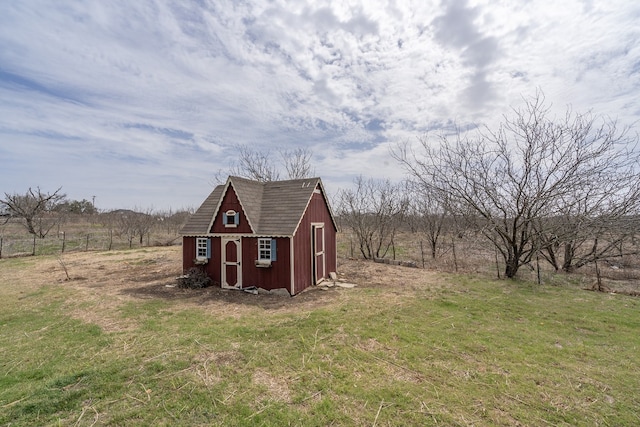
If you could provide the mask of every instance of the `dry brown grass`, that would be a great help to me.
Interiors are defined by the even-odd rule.
[[[432,258],[425,238],[419,234],[404,232],[400,232],[396,237],[396,259],[400,261],[412,261],[422,268],[424,260],[424,269],[432,272],[455,273],[479,275],[489,278],[504,278],[504,264],[491,245],[480,235],[467,235],[452,242],[450,236],[443,236],[436,259]],[[599,265],[601,276],[605,289],[614,292],[640,296],[640,255],[626,255],[609,261],[601,261]],[[580,268],[576,273],[568,274],[555,271],[541,256],[539,264],[543,284],[572,284],[579,288],[590,289],[597,281],[596,268],[591,264]],[[339,233],[338,238],[341,257],[350,257],[352,243],[354,248],[353,258],[360,258],[354,238],[347,233]],[[537,272],[538,265],[534,260],[530,265],[522,266],[516,276],[520,279],[533,282],[538,281]],[[375,281],[376,267],[365,268],[368,274],[374,274],[371,278]],[[391,249],[386,255],[387,259],[393,259],[393,252]],[[395,279],[395,272],[388,278],[392,283]]]
[[[182,265],[180,247],[158,247],[153,249],[101,252],[82,252],[66,254],[61,257],[36,257],[24,258],[25,262],[32,264],[32,268],[7,270],[6,274],[16,276],[15,281],[21,283],[21,287],[13,292],[31,292],[42,286],[63,286],[75,296],[67,299],[65,309],[74,317],[89,323],[95,323],[108,332],[127,330],[138,326],[133,319],[124,318],[119,311],[128,301],[138,301],[142,299],[180,301],[180,308],[196,308],[219,318],[237,318],[266,311],[283,314],[304,313],[325,305],[340,303],[341,293],[350,291],[335,288],[328,292],[313,287],[291,299],[275,295],[257,295],[211,287],[203,289],[181,289],[174,286]],[[348,277],[350,282],[372,286],[391,284],[397,285],[400,293],[405,285],[410,292],[412,284],[426,272],[413,269],[402,270],[402,274],[390,273],[392,267],[356,260],[345,260],[341,265],[341,277]],[[66,269],[71,280],[67,280]],[[10,275],[8,281],[14,280]]]
[[[65,254],[59,257],[46,257],[24,258],[25,262],[31,263],[33,268],[8,270],[6,280],[23,284],[11,292],[29,292],[46,285],[63,286],[74,293],[74,298],[67,300],[65,309],[74,317],[89,323],[95,323],[108,332],[127,330],[138,327],[133,319],[123,317],[119,311],[128,301],[137,301],[141,299],[181,301],[180,307],[196,308],[219,318],[238,318],[266,311],[285,314],[305,313],[321,306],[339,304],[345,300],[346,292],[350,301],[358,301],[361,288],[386,288],[386,296],[383,305],[400,307],[408,296],[424,291],[424,284],[429,282],[429,293],[435,295],[439,290],[451,287],[439,272],[418,268],[400,267],[354,259],[339,258],[339,278],[360,285],[354,290],[332,289],[328,292],[313,287],[293,298],[286,298],[274,295],[255,295],[212,287],[196,290],[175,288],[176,279],[181,273],[181,247],[160,247],[151,249],[101,252],[81,252]],[[634,277],[628,277],[628,270],[604,265],[605,284],[612,289],[623,289],[631,292],[640,290],[640,282]],[[588,287],[590,281],[578,274],[574,280],[581,287]],[[477,266],[474,270],[480,270],[482,263],[476,259]],[[548,280],[550,273],[545,273]],[[470,257],[466,262],[472,262]]]
[[[9,269],[4,272],[6,283],[20,283],[19,287],[9,289],[10,293],[18,294],[33,291],[44,285],[63,286],[74,294],[74,298],[67,299],[65,308],[73,317],[98,325],[107,332],[128,330],[138,327],[135,320],[122,316],[119,310],[129,301],[138,301],[142,299],[180,301],[180,307],[196,308],[220,318],[240,318],[249,314],[268,312],[287,314],[306,313],[316,308],[345,302],[347,293],[349,301],[357,301],[362,288],[386,288],[384,305],[400,307],[408,296],[420,293],[429,298],[424,292],[424,284],[429,283],[429,293],[433,295],[440,289],[448,288],[447,282],[439,272],[429,269],[400,267],[347,258],[339,258],[339,278],[360,285],[354,290],[332,289],[328,292],[314,287],[293,298],[285,298],[274,295],[255,295],[212,287],[196,290],[175,288],[176,279],[181,273],[181,247],[175,247],[99,252],[76,252],[56,256],[23,258],[23,262],[30,264],[31,268]],[[605,284],[609,289],[634,294],[640,292],[640,271],[636,261],[627,257],[623,266],[611,264],[601,266]],[[495,268],[480,257],[480,248],[469,249],[459,263],[459,270],[466,272],[478,272],[495,277]],[[562,281],[575,283],[577,287],[587,288],[595,282],[594,271],[586,266],[580,273],[572,276],[560,274]],[[542,279],[547,283],[557,283],[556,274],[546,270]],[[535,281],[534,273],[523,267],[522,277]],[[416,253],[406,252],[397,259],[416,259]],[[441,261],[451,256],[445,253]]]
[[[289,388],[290,378],[281,378],[277,377],[263,369],[258,369],[253,372],[252,382],[257,385],[266,389],[268,398],[286,403],[291,403],[291,393]]]
[[[175,287],[176,279],[181,273],[181,247],[159,247],[158,248],[102,252],[82,252],[66,254],[61,257],[28,257],[20,260],[30,264],[30,268],[7,269],[5,273],[16,275],[15,282],[29,285],[13,292],[33,292],[42,287],[63,287],[66,295],[61,306],[67,314],[88,324],[95,324],[108,333],[132,333],[141,327],[144,317],[123,315],[123,310],[144,300],[151,302],[169,301],[161,310],[177,312],[190,308],[222,321],[267,315],[276,323],[279,316],[287,323],[290,315],[303,317],[318,309],[331,310],[341,305],[366,304],[374,311],[396,306],[399,311],[417,292],[430,299],[429,294],[447,286],[440,274],[419,269],[378,264],[361,260],[339,259],[339,279],[359,285],[352,289],[333,287],[327,291],[315,286],[292,298],[270,295],[256,295],[213,287],[201,289],[182,289]],[[201,353],[195,355],[190,370],[193,383],[216,388],[223,376],[220,370],[237,363],[242,354],[233,350],[222,351],[211,348],[203,348]],[[266,388],[269,399],[288,403],[292,396],[288,389],[291,378],[282,378],[273,373],[257,371],[252,379],[255,385]],[[391,361],[382,364],[382,368],[391,376],[413,383],[420,381],[414,373],[400,368]],[[385,297],[372,303],[368,289],[384,289]],[[377,345],[376,340],[362,343],[364,347]],[[136,344],[122,341],[123,349]],[[429,283],[428,292],[424,289],[424,283]]]

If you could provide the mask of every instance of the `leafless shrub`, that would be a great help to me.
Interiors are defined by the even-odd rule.
[[[177,283],[178,288],[198,289],[203,288],[210,286],[212,281],[206,274],[204,270],[196,267],[193,267],[188,270],[186,274],[178,278]]]
[[[388,180],[365,179],[361,176],[354,180],[355,187],[351,189],[343,189],[338,196],[338,212],[341,220],[355,235],[358,241],[360,252],[365,259],[384,258],[393,244],[393,239],[404,218],[407,202],[399,185],[393,184]]]

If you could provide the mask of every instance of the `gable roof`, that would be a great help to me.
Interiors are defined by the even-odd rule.
[[[290,236],[294,234],[304,214],[316,188],[319,186],[335,227],[335,222],[320,178],[311,178],[281,181],[259,182],[240,177],[230,176],[225,185],[217,186],[193,215],[181,231],[181,235],[207,235],[220,208],[224,197],[230,186],[234,189],[254,234],[272,236]]]
[[[211,220],[221,198],[222,198],[224,187],[223,185],[217,185],[214,189],[202,204],[190,218],[180,231],[180,234],[185,235],[198,235],[207,234],[209,229]]]
[[[239,201],[243,208],[245,216],[255,234],[257,232],[260,219],[262,201],[264,192],[264,187],[263,183],[238,177],[230,177],[227,181],[226,188],[232,186],[235,191]],[[222,197],[219,202],[222,203]],[[217,213],[218,208],[214,214]]]

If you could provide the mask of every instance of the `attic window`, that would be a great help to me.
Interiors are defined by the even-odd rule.
[[[237,212],[233,210],[229,210],[223,213],[223,225],[228,228],[234,228],[238,226],[239,222],[239,212]]]

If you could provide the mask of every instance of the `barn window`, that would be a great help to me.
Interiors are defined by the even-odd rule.
[[[237,212],[233,210],[229,210],[224,213],[223,214],[223,225],[226,227],[230,228],[234,228],[238,226],[239,222],[239,212]]]
[[[276,240],[268,238],[258,238],[258,261],[275,261],[277,252],[276,249]]]
[[[196,238],[196,260],[208,260],[211,256],[211,251],[210,240],[207,238]]]

